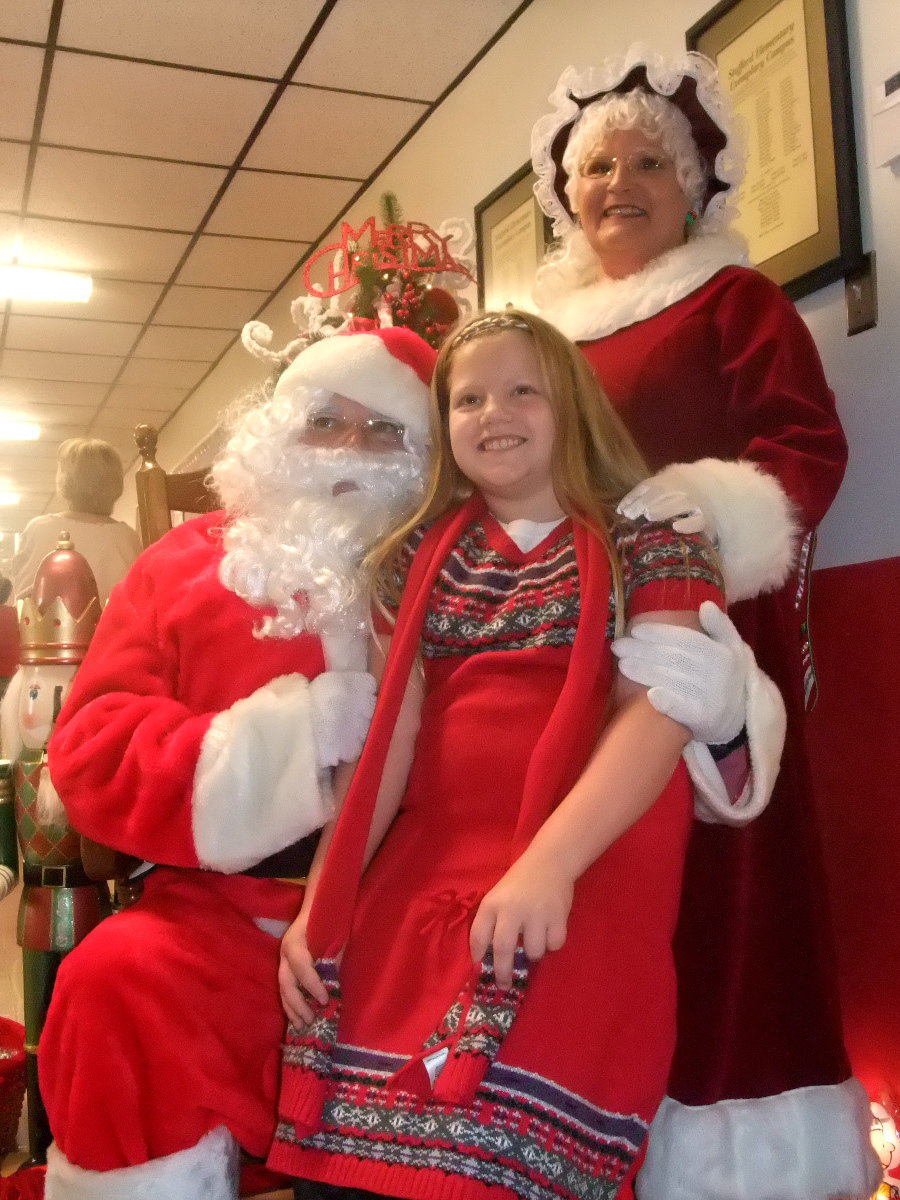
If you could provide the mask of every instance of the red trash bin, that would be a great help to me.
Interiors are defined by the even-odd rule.
[[[0,1159],[16,1148],[17,1131],[25,1096],[26,1080],[25,1030],[23,1025],[9,1018],[0,1017]]]

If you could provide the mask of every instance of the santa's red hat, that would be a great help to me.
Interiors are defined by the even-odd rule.
[[[322,389],[330,393],[344,396],[403,425],[414,443],[424,447],[429,439],[430,383],[437,355],[435,350],[413,331],[404,327],[385,327],[364,331],[346,331],[315,342],[300,352],[279,378],[275,391],[275,397],[291,395],[298,389]]]

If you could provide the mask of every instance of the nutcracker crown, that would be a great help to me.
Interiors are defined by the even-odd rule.
[[[67,665],[81,662],[95,630],[101,609],[97,586],[91,569],[86,559],[76,551],[67,531],[62,530],[55,550],[46,556],[39,565],[31,595],[20,603],[20,620],[21,664],[26,665]]]

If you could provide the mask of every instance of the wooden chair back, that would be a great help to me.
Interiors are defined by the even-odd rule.
[[[204,468],[182,473],[168,473],[157,463],[156,456],[158,433],[151,425],[139,424],[135,427],[134,436],[142,460],[135,477],[138,512],[139,536],[145,548],[172,528],[172,512],[204,513],[212,511],[220,505],[213,491],[205,483],[209,471]]]

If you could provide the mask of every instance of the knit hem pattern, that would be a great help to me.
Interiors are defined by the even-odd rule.
[[[641,1119],[604,1110],[549,1079],[495,1059],[525,994],[529,965],[520,950],[511,991],[498,989],[489,957],[469,989],[465,989],[420,1054],[408,1057],[335,1042],[336,1013],[332,1002],[304,1036],[291,1034],[286,1048],[281,1119],[268,1165],[274,1169],[305,1178],[421,1200],[477,1200],[484,1187],[502,1188],[521,1200],[611,1200],[631,1177],[649,1126]],[[332,1001],[340,999],[330,962],[322,974]],[[444,1048],[446,1063],[435,1069],[435,1054]]]

